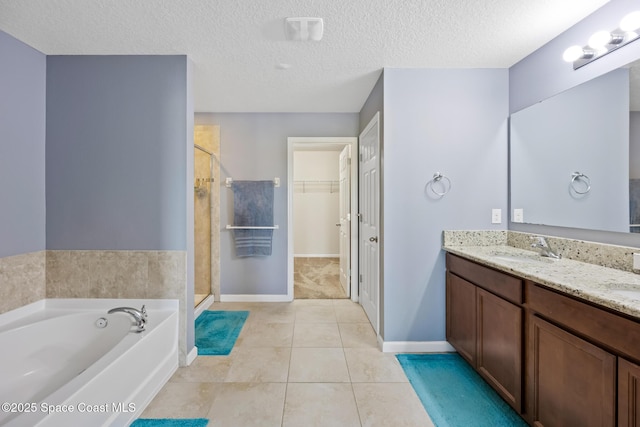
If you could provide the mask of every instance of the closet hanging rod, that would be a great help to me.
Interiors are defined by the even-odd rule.
[[[230,230],[233,229],[259,229],[257,230],[265,229],[263,230],[272,229],[279,229],[279,225],[269,226],[238,226],[226,225],[226,229]]]
[[[231,187],[233,182],[233,178],[229,177],[228,176],[225,180],[225,183],[226,187]],[[275,177],[274,179],[273,177],[274,187],[280,187],[280,179],[279,177]]]

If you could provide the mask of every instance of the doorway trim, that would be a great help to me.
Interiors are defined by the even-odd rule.
[[[358,301],[358,217],[358,137],[288,137],[288,156],[287,201],[288,216],[287,223],[288,247],[287,300],[294,300],[294,234],[293,205],[294,189],[293,164],[294,152],[296,148],[313,149],[323,150],[332,147],[349,145],[351,150],[351,215],[350,228],[351,251],[350,298],[354,303]]]

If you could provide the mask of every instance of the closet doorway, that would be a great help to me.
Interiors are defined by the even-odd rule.
[[[288,241],[289,269],[288,298],[296,299],[350,298],[357,302],[357,264],[358,256],[357,233],[357,214],[357,162],[350,161],[357,156],[357,138],[344,137],[340,138],[288,138],[289,153],[288,158]]]

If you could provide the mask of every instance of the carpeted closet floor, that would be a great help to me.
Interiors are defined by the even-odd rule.
[[[297,257],[294,260],[294,299],[331,299],[348,298],[340,283],[339,276],[340,272],[339,263],[339,258]]]

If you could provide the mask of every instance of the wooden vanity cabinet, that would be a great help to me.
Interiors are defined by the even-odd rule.
[[[447,274],[446,307],[446,337],[448,341],[468,363],[475,367],[476,361],[476,286],[469,282],[452,274]]]
[[[606,426],[640,426],[640,401],[638,395],[640,368],[636,363],[640,357],[640,322],[602,307],[574,298],[531,282],[526,282],[526,305],[529,314],[527,318],[530,323],[528,340],[527,391],[530,412],[536,425],[575,425],[578,419],[583,425]],[[565,413],[573,415],[563,424],[551,417],[555,406],[560,406]],[[564,360],[553,359],[553,369],[544,359],[548,353],[563,354]],[[561,390],[553,401],[541,399],[550,388]]]
[[[522,308],[478,287],[477,292],[477,342],[476,369],[484,378],[516,411],[521,412],[522,402],[522,357],[523,327],[523,312]]]
[[[447,254],[446,331],[447,340],[516,411],[521,412],[522,406],[522,375],[523,309],[516,303],[522,300],[522,280],[476,264],[451,254]]]
[[[616,405],[615,396],[616,374],[616,357],[596,346],[569,333],[534,315],[529,318],[528,360],[529,380],[529,412],[533,425],[551,427],[558,426],[611,427],[615,425]]]
[[[448,253],[446,303],[447,340],[512,407],[531,425],[541,427],[640,426],[640,320],[545,286],[504,273],[452,254]]]
[[[618,425],[623,426],[640,427],[640,366],[627,360],[622,358],[618,358],[618,396],[617,400],[618,406]]]

